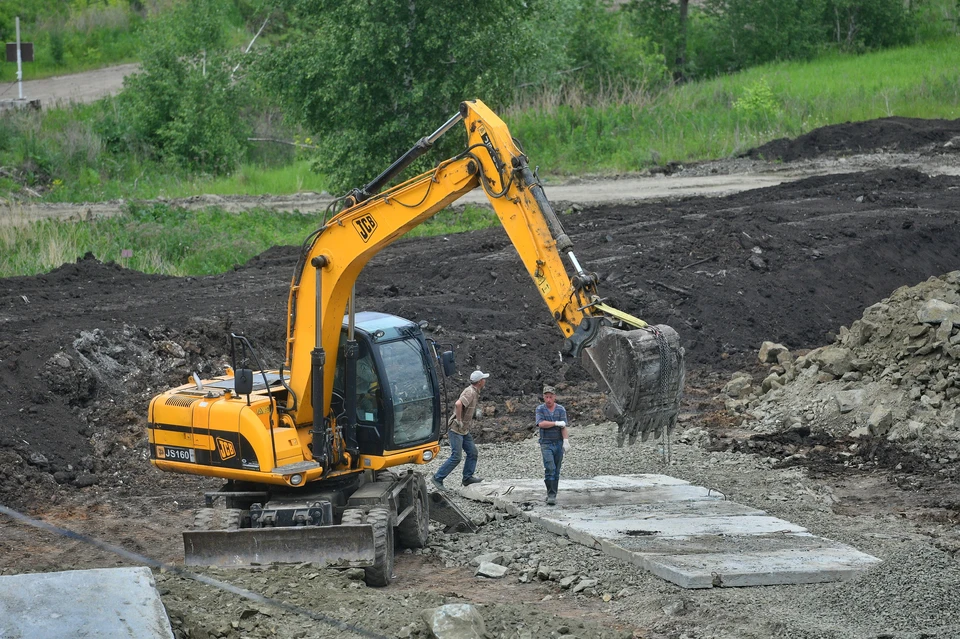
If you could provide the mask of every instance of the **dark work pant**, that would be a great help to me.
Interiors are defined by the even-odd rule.
[[[541,451],[545,472],[544,477],[545,481],[555,481],[559,480],[563,456],[563,439],[540,442]]]

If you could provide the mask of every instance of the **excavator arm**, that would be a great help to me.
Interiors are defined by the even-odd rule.
[[[637,318],[605,305],[597,292],[597,275],[584,270],[573,252],[573,245],[544,194],[542,186],[503,121],[480,101],[462,102],[459,113],[408,152],[368,185],[347,195],[341,209],[324,222],[306,242],[290,289],[286,356],[292,393],[286,410],[300,429],[312,423],[314,457],[322,464],[342,465],[346,458],[339,454],[328,423],[335,370],[326,364],[326,354],[337,353],[344,314],[351,309],[355,281],[368,261],[386,246],[478,186],[482,187],[564,338],[563,351],[580,359],[608,393],[608,416],[620,425],[620,443],[673,428],[683,385],[683,351],[676,333],[667,326],[652,327]],[[462,120],[469,136],[466,150],[432,170],[384,191],[379,190],[430,147],[435,140]],[[349,432],[339,448],[350,451]],[[569,276],[563,262],[566,256],[573,274]]]

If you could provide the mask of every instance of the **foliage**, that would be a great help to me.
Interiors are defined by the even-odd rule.
[[[672,68],[681,53],[680,49],[682,40],[681,33],[680,15],[677,3],[672,0],[631,0],[624,5],[624,11],[638,34],[655,42],[667,64]]]
[[[576,71],[574,76],[588,92],[596,92],[605,85],[629,89],[646,88],[662,83],[665,77],[664,51],[658,51],[658,46],[653,39],[638,31],[635,25],[624,12],[613,10],[611,0],[583,0],[575,10],[565,49],[572,69]]]
[[[797,59],[808,59],[816,53],[823,40],[822,18],[827,0],[705,0],[705,12],[713,19],[709,24],[717,30],[718,36],[713,39],[712,63],[699,62],[701,67],[721,71],[740,69],[776,60]],[[705,57],[701,50],[699,58]]]
[[[356,186],[372,178],[417,141],[455,114],[462,99],[480,98],[495,108],[507,102],[517,84],[540,81],[547,75],[544,60],[556,61],[548,46],[554,35],[537,29],[547,7],[541,0],[529,0],[525,5],[507,0],[490,0],[463,5],[442,0],[422,0],[415,3],[346,3],[335,0],[290,0],[287,15],[293,26],[283,46],[259,57],[258,66],[266,90],[277,94],[287,115],[313,133],[319,147],[317,166],[338,190]],[[453,133],[440,141],[441,153],[462,144],[462,137]]]
[[[902,0],[827,0],[825,11],[825,21],[828,25],[833,41],[841,50],[856,51],[889,47],[905,44],[910,41],[916,26],[913,15]]]
[[[780,115],[782,111],[780,106],[765,78],[761,78],[753,83],[744,87],[742,96],[733,103],[734,110],[748,120],[771,119]]]
[[[231,170],[240,162],[248,130],[240,118],[243,91],[231,73],[234,63],[224,36],[224,4],[215,0],[187,0],[151,24],[140,72],[126,78],[115,111],[108,112],[102,123],[102,131],[114,151],[119,152],[125,144],[128,150],[145,149],[156,157],[185,165],[193,170],[220,173]]]
[[[854,56],[830,53],[808,62],[775,63],[705,81],[681,85],[635,102],[612,102],[546,108],[540,103],[518,104],[504,114],[514,135],[523,142],[531,161],[541,166],[542,177],[629,172],[671,162],[683,163],[734,156],[776,138],[797,136],[824,125],[892,116],[954,119],[960,117],[960,90],[954,69],[960,68],[960,48],[944,42]],[[733,104],[749,95],[754,96],[742,104],[754,107],[738,110]]]

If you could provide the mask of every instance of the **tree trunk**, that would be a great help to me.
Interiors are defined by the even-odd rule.
[[[685,81],[685,65],[686,59],[687,37],[688,8],[689,0],[679,0],[679,30],[675,63],[674,77],[677,82],[681,82]]]

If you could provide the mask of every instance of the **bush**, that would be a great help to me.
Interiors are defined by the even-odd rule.
[[[147,149],[156,157],[196,170],[220,173],[233,169],[241,159],[248,130],[240,116],[243,103],[241,86],[234,81],[232,72],[235,62],[225,47],[223,3],[213,0],[189,0],[175,8],[151,26],[140,72],[126,78],[118,100],[116,117],[105,116],[101,130],[113,132],[107,137],[115,151],[123,151],[118,144],[126,144],[126,150]],[[129,129],[124,132],[117,124],[125,124]]]
[[[279,97],[287,115],[315,135],[320,151],[316,159],[317,169],[329,177],[332,188],[341,190],[358,186],[374,177],[416,142],[456,113],[462,99],[479,98],[494,108],[506,104],[519,84],[542,82],[549,71],[555,70],[559,54],[551,48],[558,35],[538,23],[541,18],[553,25],[545,2],[529,0],[524,5],[508,0],[492,0],[471,4],[468,12],[461,4],[440,0],[420,0],[415,3],[380,3],[375,12],[367,4],[326,0],[295,0],[288,14],[292,27],[284,47],[271,50],[257,59],[258,75],[266,91]],[[439,153],[448,153],[462,144],[463,135],[454,132],[441,139]],[[425,159],[415,167],[422,169],[431,162]]]

